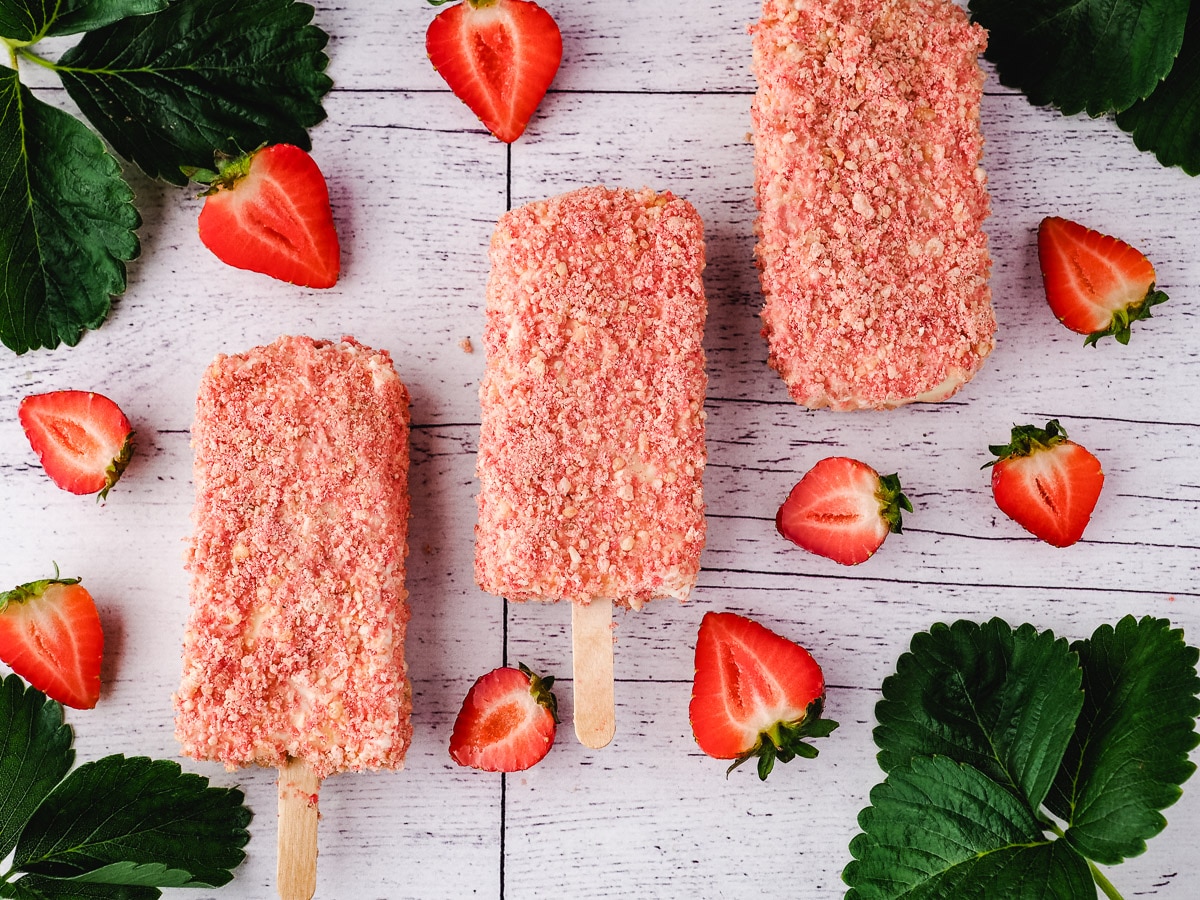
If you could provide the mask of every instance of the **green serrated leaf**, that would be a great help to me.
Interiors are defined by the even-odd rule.
[[[996,64],[1002,84],[1020,89],[1036,105],[1055,105],[1068,115],[1086,110],[1091,117],[1122,110],[1150,94],[1168,73],[1181,49],[1190,0],[970,0],[969,6],[973,19],[989,30],[987,58]]]
[[[1089,639],[1072,645],[1082,661],[1086,700],[1077,729],[1045,805],[1069,825],[1065,839],[1090,859],[1110,865],[1145,851],[1145,841],[1160,832],[1167,823],[1159,811],[1173,804],[1181,794],[1180,786],[1196,768],[1187,756],[1200,742],[1195,728],[1200,709],[1200,680],[1196,668],[1200,651],[1185,644],[1182,631],[1172,629],[1166,620],[1126,616],[1114,627],[1104,625]]]
[[[95,135],[73,117],[34,98],[11,70],[0,69],[0,341],[18,353],[39,347],[76,344],[85,330],[98,327],[108,315],[112,297],[126,290],[125,262],[137,256],[139,245],[135,231],[141,220],[132,202],[134,194],[121,175],[119,165]]]
[[[167,7],[169,0],[0,0],[0,36],[19,46],[35,43],[45,36],[73,34],[94,29],[126,17],[156,12]]]
[[[6,857],[16,844],[21,830],[42,801],[69,771],[74,760],[71,729],[63,723],[62,705],[49,699],[40,691],[27,686],[17,675],[10,675],[0,683],[0,859]]]
[[[0,0],[0,37],[18,46],[33,43],[41,38],[55,17],[58,0]]]
[[[243,860],[250,814],[239,790],[209,787],[207,778],[185,773],[173,762],[115,755],[79,767],[42,803],[18,841],[14,863],[18,870],[58,878],[73,878],[104,870],[110,878],[118,863],[136,862],[140,878],[155,864],[174,887],[178,883],[175,869],[190,873],[189,886],[221,886],[232,878],[231,870]]]
[[[938,754],[969,764],[1013,790],[1034,811],[1040,805],[1058,769],[1084,701],[1080,691],[1081,670],[1065,639],[1056,640],[1050,631],[1039,633],[1028,624],[1016,630],[998,618],[981,626],[964,620],[914,635],[910,651],[899,658],[896,673],[886,679],[876,713],[879,724],[874,732],[880,766],[886,773],[907,764],[915,757]]]
[[[1194,2],[1191,7],[1182,49],[1169,74],[1148,98],[1139,101],[1117,115],[1116,122],[1121,129],[1131,133],[1136,145],[1140,150],[1153,152],[1163,166],[1178,166],[1191,176],[1200,175],[1200,3]]]
[[[232,155],[269,143],[288,143],[310,149],[307,129],[325,118],[320,100],[333,84],[324,73],[326,34],[311,23],[313,7],[290,0],[177,0],[161,13],[124,20],[89,33],[60,59],[59,72],[71,97],[116,150],[152,176],[182,185],[187,182],[181,168],[210,168],[216,151]]]
[[[0,885],[0,897],[16,900],[156,900],[163,895],[157,888],[140,886],[80,883],[73,880],[55,879],[37,875],[27,875],[14,882]]]
[[[1062,841],[1049,840],[1025,803],[978,770],[943,757],[917,758],[893,771],[870,794],[871,805],[858,815],[862,833],[853,838],[849,847],[854,860],[846,866],[842,878],[850,888],[845,900],[1041,900],[1094,900],[1096,893],[1086,861]]]
[[[73,0],[73,2],[64,2],[52,27],[48,31],[48,35],[66,35],[91,31],[128,17],[146,15],[164,10],[169,4],[169,0]]]
[[[137,863],[125,861],[110,864],[75,877],[71,881],[82,884],[96,884],[165,887],[179,887],[188,886],[192,879],[191,873],[181,869],[173,869],[161,863]]]

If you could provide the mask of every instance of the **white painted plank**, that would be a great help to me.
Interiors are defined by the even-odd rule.
[[[950,403],[877,415],[801,411],[766,367],[753,256],[748,41],[756,0],[696,0],[680,15],[628,0],[552,4],[567,43],[566,64],[526,136],[512,148],[512,196],[516,204],[598,181],[672,188],[698,206],[709,230],[709,538],[700,585],[689,605],[661,602],[617,618],[618,737],[598,754],[577,745],[568,726],[543,764],[507,779],[503,804],[499,776],[460,770],[445,753],[452,720],[471,680],[507,656],[564,677],[569,673],[569,609],[503,603],[473,586],[474,464],[486,241],[508,195],[507,152],[444,87],[423,56],[422,40],[432,7],[320,2],[317,21],[332,34],[330,120],[314,131],[315,153],[328,177],[346,254],[344,280],[331,292],[303,291],[221,266],[197,243],[195,199],[136,177],[146,249],[110,322],[75,349],[0,359],[0,586],[38,576],[55,560],[95,590],[109,639],[101,707],[70,715],[82,759],[117,751],[175,757],[170,710],[188,590],[180,559],[191,501],[188,433],[196,384],[210,358],[291,332],[356,337],[391,351],[414,396],[410,663],[416,687],[413,749],[405,773],[330,778],[323,791],[319,898],[498,897],[513,897],[741,897],[786,886],[799,899],[836,897],[856,814],[878,776],[870,736],[877,689],[914,632],[960,617],[1029,621],[1075,639],[1127,612],[1168,617],[1200,641],[1200,485],[1194,471],[1200,455],[1200,354],[1193,348],[1200,280],[1200,182],[1161,168],[1106,120],[1064,119],[990,83],[984,106],[999,347],[982,374]],[[725,781],[722,765],[699,754],[685,719],[696,630],[704,611],[725,609],[748,614],[807,645],[826,668],[832,715],[844,722],[817,761],[781,768],[764,787],[746,770]],[[1039,218],[1055,212],[1122,235],[1150,253],[1171,299],[1126,347],[1089,348],[1054,322],[1043,301],[1032,239]],[[980,464],[1011,423],[1057,416],[1103,459],[1109,482],[1085,541],[1064,551],[1037,544],[995,511]],[[837,452],[901,473],[919,509],[865,566],[846,570],[785,544],[772,527],[777,504],[812,462]],[[140,455],[106,507],[60,493],[44,480],[15,422],[15,405],[25,393],[62,387],[99,388],[123,402],[142,438]],[[1200,811],[1192,783],[1147,854],[1112,873],[1125,894],[1187,900],[1200,868],[1191,846]],[[272,896],[274,773],[187,764],[227,784],[244,784],[256,818],[250,858],[227,889],[180,894],[261,900]],[[42,90],[43,98],[70,107],[62,90]],[[569,726],[570,680],[558,691]],[[32,71],[29,83],[50,88],[54,79]]]

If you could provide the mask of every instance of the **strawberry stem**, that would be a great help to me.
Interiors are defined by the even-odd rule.
[[[887,523],[892,533],[902,533],[902,511],[914,512],[914,508],[910,500],[902,491],[901,484],[897,473],[879,477],[879,487],[876,493],[876,497],[880,503],[880,511],[883,518]]]
[[[1109,900],[1125,900],[1122,896],[1107,878],[1103,874],[1095,864],[1089,860],[1088,865],[1094,881],[1096,884]]]
[[[1010,443],[1006,445],[989,445],[989,451],[998,458],[985,463],[981,468],[988,468],[1008,458],[1029,456],[1038,451],[1049,449],[1067,440],[1067,433],[1057,419],[1051,419],[1043,429],[1033,425],[1013,426],[1010,437]]]
[[[1127,345],[1130,339],[1132,322],[1153,318],[1149,308],[1167,301],[1168,297],[1164,292],[1156,290],[1152,283],[1145,298],[1140,302],[1114,312],[1108,328],[1090,334],[1085,338],[1084,346],[1097,346],[1097,342],[1103,337],[1112,336],[1122,345]]]

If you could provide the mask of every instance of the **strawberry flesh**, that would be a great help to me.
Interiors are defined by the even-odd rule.
[[[1090,520],[1103,486],[1104,476],[1099,460],[1085,448],[1067,439],[1066,432],[1057,420],[1051,420],[1043,430],[1034,426],[1014,426],[1010,445],[992,446],[990,451],[1000,458],[988,464],[993,467],[992,488],[997,505],[1004,513],[1038,538],[1055,546],[1066,547],[1080,540]]]
[[[562,52],[561,34],[552,16],[531,0],[466,0],[441,12],[430,25],[426,38],[426,50],[433,65],[458,97],[479,117],[485,126],[500,140],[510,144],[521,136],[559,68]]]
[[[26,584],[0,595],[0,658],[33,686],[51,698],[74,708],[91,709],[99,699],[103,635],[95,603],[87,590],[78,584],[79,580],[54,578]]]
[[[545,756],[553,744],[557,721],[557,703],[552,691],[553,677],[540,678],[523,665],[518,669],[504,667],[493,670],[477,680],[468,693],[456,720],[449,747],[451,757],[460,765],[488,771],[514,772],[530,768]]]
[[[293,145],[272,145],[233,159],[218,160],[218,173],[193,173],[194,178],[210,183],[198,224],[200,239],[216,256],[229,265],[267,275],[292,284],[316,288],[330,288],[336,283],[340,270],[340,247],[333,220],[326,181],[310,154]]]
[[[902,531],[902,510],[912,511],[913,507],[902,491],[897,475],[882,477],[872,468],[856,460],[843,457],[831,457],[820,461],[797,483],[776,514],[776,526],[781,535],[807,550],[845,565],[861,564],[877,551],[889,533]]]
[[[759,779],[766,779],[776,760],[787,762],[798,756],[815,757],[818,751],[806,739],[828,736],[838,723],[821,718],[826,687],[821,669],[805,649],[753,621],[735,614],[709,612],[703,618],[698,635],[695,658],[696,672],[689,712],[695,738],[702,751],[715,758],[735,760],[729,772],[751,758],[758,758]]]
[[[1166,301],[1167,295],[1155,289],[1156,274],[1153,266],[1143,254],[1125,242],[1060,217],[1046,217],[1038,228],[1038,252],[1048,302],[1056,317],[1069,329],[1087,335],[1085,345],[1095,345],[1102,337],[1111,336],[1126,345],[1131,337],[1131,322],[1151,318],[1150,308]]]
[[[81,391],[58,391],[26,397],[21,403],[18,415],[28,439],[47,474],[58,487],[76,494],[98,494],[102,500],[120,478],[128,463],[132,452],[132,431],[128,419],[113,401],[96,393]]]

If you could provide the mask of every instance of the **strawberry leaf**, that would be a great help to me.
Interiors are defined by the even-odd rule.
[[[0,858],[6,857],[13,848],[25,823],[43,800],[68,772],[74,760],[71,729],[64,724],[62,707],[36,689],[28,688],[18,676],[12,674],[0,683]]]
[[[1179,166],[1190,175],[1200,175],[1200,3],[1192,2],[1182,49],[1169,74],[1150,96],[1137,102],[1116,116],[1117,126],[1131,133],[1137,148],[1152,152],[1164,166]]]
[[[919,758],[893,770],[870,794],[871,805],[858,815],[863,833],[853,837],[849,848],[854,859],[843,871],[843,879],[850,887],[845,900],[887,900],[920,897],[924,900],[961,900],[965,898],[1003,898],[1007,900],[1080,900],[1097,896],[1086,861],[1063,841],[1047,840],[1041,825],[1023,801],[973,767],[943,757]]]
[[[209,787],[207,778],[183,773],[178,765],[169,761],[113,755],[77,768],[47,797],[29,821],[17,844],[14,864],[17,870],[50,878],[99,879],[137,885],[180,886],[183,872],[188,875],[187,887],[222,886],[232,878],[231,870],[243,860],[250,812],[242,805],[243,795],[239,790]]]
[[[14,882],[0,884],[0,897],[16,900],[156,900],[163,894],[155,888],[139,886],[80,883],[74,880],[48,878],[37,875],[27,875]]]
[[[182,167],[210,168],[216,151],[232,155],[269,143],[287,143],[310,149],[307,130],[325,117],[320,100],[333,84],[325,74],[327,34],[311,24],[313,7],[290,0],[176,0],[160,13],[125,19],[89,33],[63,56],[57,69],[71,97],[114,148],[152,176],[181,185],[187,183]]]
[[[1069,115],[1085,110],[1093,117],[1127,108],[1150,94],[1171,69],[1182,44],[1190,0],[970,0],[971,17],[990,31],[986,57],[996,64],[1002,84],[1020,89],[1036,105],[1054,105]]]
[[[134,231],[141,223],[133,204],[133,193],[121,176],[119,165],[96,136],[75,118],[34,98],[11,70],[0,69],[0,340],[19,354],[33,348],[77,344],[84,331],[101,325],[110,310],[112,296],[124,292],[126,283],[125,262],[137,256],[140,244]]]
[[[982,626],[962,620],[948,627],[942,623],[913,637],[910,651],[899,658],[896,673],[886,679],[876,713],[879,724],[874,732],[880,766],[886,773],[910,763],[914,757],[938,754],[973,766],[1012,791],[1034,811],[1040,805],[1057,773],[1083,703],[1080,668],[1065,639],[1056,640],[1050,631],[1039,633],[1029,624],[1015,630],[997,618]]]
[[[60,3],[58,15],[48,33],[50,35],[64,35],[80,33],[94,30],[127,17],[146,15],[164,10],[169,4],[169,0],[77,0],[71,1]]]
[[[1180,786],[1197,768],[1187,756],[1200,742],[1195,727],[1200,708],[1200,680],[1195,669],[1200,652],[1185,644],[1181,630],[1172,630],[1166,620],[1127,616],[1114,627],[1104,625],[1089,639],[1072,645],[1082,662],[1086,698],[1080,720],[1045,805],[1069,825],[1065,839],[1088,858],[1111,865],[1145,851],[1145,841],[1160,832],[1167,823],[1159,811],[1173,804],[1181,795]]]
[[[93,29],[128,16],[145,14],[163,9],[168,5],[168,0],[0,0],[0,36],[19,46],[35,43],[45,36],[72,34]]]

